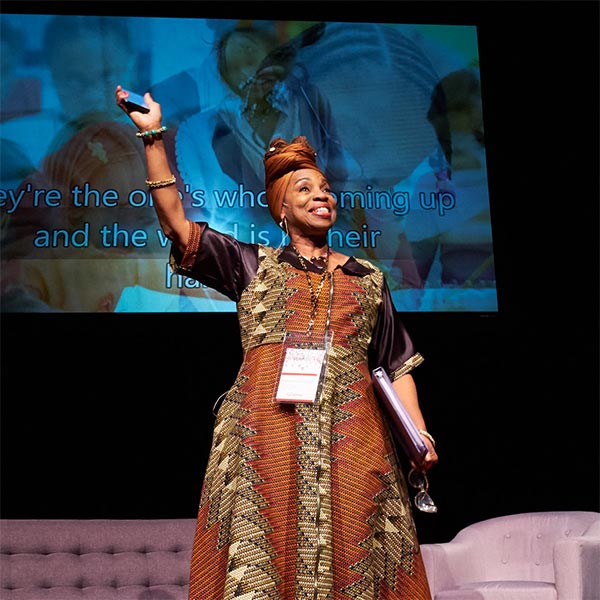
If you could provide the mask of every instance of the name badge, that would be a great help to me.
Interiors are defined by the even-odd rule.
[[[289,332],[284,342],[280,372],[275,394],[275,401],[282,403],[315,403],[319,398],[325,374],[328,353],[333,335],[330,331],[325,336],[295,332]]]

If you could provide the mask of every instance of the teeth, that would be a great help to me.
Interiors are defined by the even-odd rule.
[[[312,212],[314,212],[318,214],[327,214],[329,213],[329,209],[326,207],[321,207],[316,209]]]

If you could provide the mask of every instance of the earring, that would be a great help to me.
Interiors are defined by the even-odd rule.
[[[284,216],[280,222],[279,221],[279,226],[284,232],[286,236],[289,236],[289,232],[286,218]]]

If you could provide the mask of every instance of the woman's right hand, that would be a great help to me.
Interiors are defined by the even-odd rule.
[[[122,85],[117,85],[115,92],[116,103],[129,117],[137,127],[139,131],[146,131],[154,129],[159,129],[161,126],[162,116],[160,104],[154,101],[148,91],[144,95],[144,100],[149,108],[149,112],[145,113],[138,111],[129,109],[125,103],[129,92],[123,90]]]

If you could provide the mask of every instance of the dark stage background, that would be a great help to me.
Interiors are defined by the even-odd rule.
[[[377,2],[285,3],[286,15],[277,15],[283,3],[261,3],[266,18],[361,20],[366,6],[371,20],[401,20],[409,22],[478,24],[489,175],[500,311],[497,315],[407,313],[405,321],[426,361],[415,372],[428,428],[436,438],[441,461],[430,474],[430,492],[440,508],[437,515],[415,514],[422,543],[450,540],[465,525],[490,517],[526,511],[599,510],[598,253],[598,4],[594,2]],[[213,426],[212,404],[232,381],[241,357],[235,315],[193,314],[3,314],[2,319],[2,480],[1,517],[6,518],[194,518]],[[122,4],[135,14],[136,5],[159,14],[160,2]],[[180,15],[190,14],[190,3],[182,3]],[[162,8],[175,15],[173,2]]]

